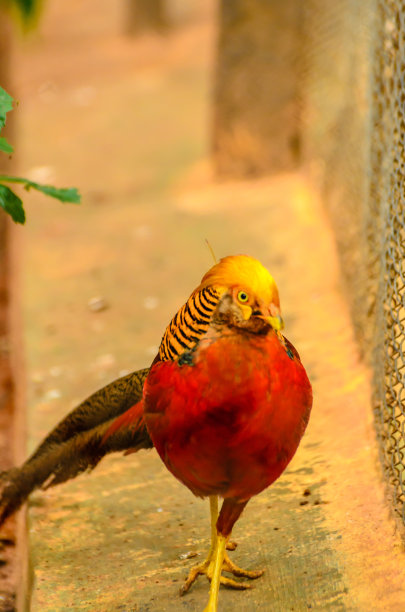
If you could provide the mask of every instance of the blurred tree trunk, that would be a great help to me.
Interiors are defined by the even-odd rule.
[[[300,150],[299,121],[299,56],[302,13],[301,0],[221,0],[219,11],[219,31],[218,56],[215,79],[214,121],[213,138],[214,160],[217,174],[224,176],[251,176],[292,169],[297,165]]]
[[[8,261],[9,251],[9,225],[8,216],[0,209],[0,430],[4,431],[3,427],[11,422],[10,414],[12,403],[12,382],[9,355],[8,321],[9,307]],[[11,77],[10,73],[11,35],[12,30],[9,16],[6,11],[4,6],[0,1],[0,84],[6,91],[10,91],[10,83]],[[0,438],[0,470],[10,466],[11,462],[9,438]],[[6,173],[10,171],[10,162],[5,153],[0,153],[0,173]],[[9,118],[1,134],[10,136],[11,127]],[[3,448],[1,441],[6,444],[7,448]]]
[[[8,469],[14,465],[18,454],[20,459],[25,440],[24,431],[17,431],[17,422],[16,379],[23,389],[24,372],[15,369],[15,362],[22,356],[16,351],[15,336],[16,330],[13,322],[11,281],[12,277],[11,269],[15,258],[11,246],[10,222],[8,216],[0,208],[0,471]],[[2,529],[1,534],[4,542],[13,542],[12,546],[4,545],[1,550],[2,563],[0,580],[1,610],[11,610],[22,609],[21,604],[26,598],[27,572],[27,554],[24,515],[20,514],[19,519],[15,518],[8,522]],[[0,1],[0,85],[11,94],[11,67],[12,25],[10,17],[5,8],[5,3]],[[5,153],[0,153],[0,173],[10,174],[12,162]],[[13,115],[9,116],[2,134],[12,141]],[[17,330],[17,336],[21,336],[21,330]]]
[[[166,0],[125,0],[126,6],[126,17],[125,24],[126,30],[129,35],[134,35],[148,30],[157,31],[163,31],[168,25],[166,10]]]

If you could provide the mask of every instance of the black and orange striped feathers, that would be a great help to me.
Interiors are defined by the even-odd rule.
[[[192,349],[195,345],[206,332],[208,328],[211,318],[218,304],[221,295],[219,291],[212,287],[206,287],[193,293],[188,300],[175,315],[166,329],[159,348],[158,357],[160,361],[170,360],[174,360],[178,357],[186,350]]]

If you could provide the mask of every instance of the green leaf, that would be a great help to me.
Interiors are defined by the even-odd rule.
[[[4,89],[0,87],[0,131],[4,127],[6,120],[6,114],[13,109],[13,99]]]
[[[10,145],[4,137],[0,137],[0,151],[7,153],[13,153],[14,149],[12,145]]]
[[[12,218],[16,223],[25,224],[25,214],[22,202],[20,198],[10,189],[4,185],[0,185],[0,205]]]
[[[55,198],[65,203],[69,203],[80,204],[81,200],[81,196],[76,188],[58,188],[51,186],[47,185],[43,185],[29,181],[31,182],[26,182],[25,189],[30,190],[28,189],[33,188],[47,195]]]
[[[56,198],[62,202],[66,202],[80,204],[81,200],[81,196],[76,188],[57,188],[52,186],[39,184],[28,179],[20,177],[4,176],[0,175],[0,181],[23,184],[25,189],[28,190],[31,188],[35,189],[49,196]]]

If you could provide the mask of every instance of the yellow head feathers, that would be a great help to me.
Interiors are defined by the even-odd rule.
[[[283,329],[283,322],[281,317],[278,290],[273,278],[265,267],[255,258],[245,255],[224,257],[206,273],[194,293],[198,292],[207,287],[213,287],[221,295],[229,291],[234,301],[238,306],[243,317],[246,321],[254,317],[260,317],[277,330]]]
[[[255,258],[245,255],[237,255],[224,257],[206,273],[196,291],[200,290],[208,286],[213,286],[219,289],[229,289],[237,287],[244,290],[261,301],[268,304],[272,303],[279,306],[279,299],[277,287],[273,278],[265,267]]]

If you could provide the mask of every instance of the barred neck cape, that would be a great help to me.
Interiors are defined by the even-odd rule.
[[[277,287],[273,278],[265,267],[256,259],[246,255],[224,257],[204,275],[199,286],[195,289],[187,301],[176,314],[169,324],[163,336],[156,361],[176,360],[184,351],[192,349],[208,330],[209,324],[223,294],[228,290],[237,286],[248,288],[254,294],[261,294],[264,301],[272,301],[279,307],[279,299]]]
[[[206,332],[213,314],[218,304],[221,294],[216,288],[210,287],[206,287],[198,291],[195,291],[172,319],[165,332],[159,348],[159,359],[163,361],[169,360],[173,360],[180,356],[184,351],[192,349],[195,345]]]

